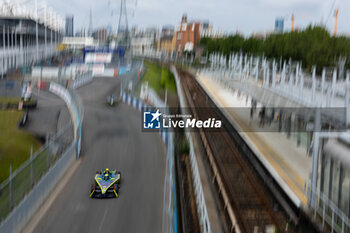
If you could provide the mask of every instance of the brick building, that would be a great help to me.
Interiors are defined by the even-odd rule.
[[[193,21],[194,22],[188,22],[187,20],[187,16],[183,14],[182,19],[180,25],[177,26],[176,31],[176,51],[178,55],[180,55],[185,51],[187,51],[192,52],[200,40],[200,27],[201,23]]]

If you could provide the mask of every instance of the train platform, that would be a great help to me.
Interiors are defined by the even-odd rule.
[[[220,84],[210,77],[199,73],[196,77],[198,82],[220,109],[229,119],[236,129],[248,144],[261,162],[280,186],[286,193],[297,207],[306,207],[307,203],[306,190],[308,180],[312,169],[312,159],[308,154],[306,149],[298,145],[293,134],[289,137],[284,132],[278,132],[278,122],[273,120],[271,124],[265,124],[263,130],[257,113],[251,118],[250,113],[251,101],[248,100],[248,97],[241,93],[235,92]],[[242,111],[245,107],[246,111]]]

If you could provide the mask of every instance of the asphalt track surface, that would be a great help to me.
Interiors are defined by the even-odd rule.
[[[116,79],[105,79],[101,78],[86,86],[80,88],[78,92],[84,103],[85,113],[83,125],[82,155],[80,163],[67,183],[36,225],[33,232],[67,233],[112,232],[134,233],[147,232],[157,233],[162,231],[163,193],[166,157],[166,151],[160,137],[157,133],[145,133],[141,131],[141,116],[140,112],[126,105],[121,104],[115,107],[109,107],[105,104],[107,96],[112,93],[118,93],[120,88],[120,81]],[[122,174],[119,195],[118,199],[89,199],[90,186],[97,170],[107,167],[120,170]]]
[[[28,121],[25,127],[26,130],[32,134],[40,137],[45,138],[46,134],[52,135],[56,135],[58,131],[67,126],[71,118],[68,110],[64,101],[57,96],[47,91],[42,91],[34,88],[32,96],[37,99],[37,108],[29,110]],[[70,140],[72,140],[73,134],[70,135]]]

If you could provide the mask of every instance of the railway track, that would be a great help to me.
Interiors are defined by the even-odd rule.
[[[223,200],[228,217],[231,222],[230,228],[232,232],[248,233],[269,232],[295,232],[290,228],[286,227],[288,223],[288,217],[282,209],[277,207],[278,205],[275,199],[269,190],[264,184],[265,182],[253,167],[242,152],[239,147],[244,145],[239,145],[233,139],[227,127],[224,122],[223,129],[212,131],[199,129],[200,136],[207,153],[216,181],[220,189],[219,191]],[[178,69],[178,73],[181,78],[182,87],[188,103],[193,115],[198,119],[206,119],[210,118],[221,119],[218,109],[211,102],[192,75],[182,70]]]

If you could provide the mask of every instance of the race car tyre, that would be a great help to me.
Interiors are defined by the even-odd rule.
[[[90,196],[91,198],[95,189],[95,184],[92,184],[91,187],[90,192]]]

